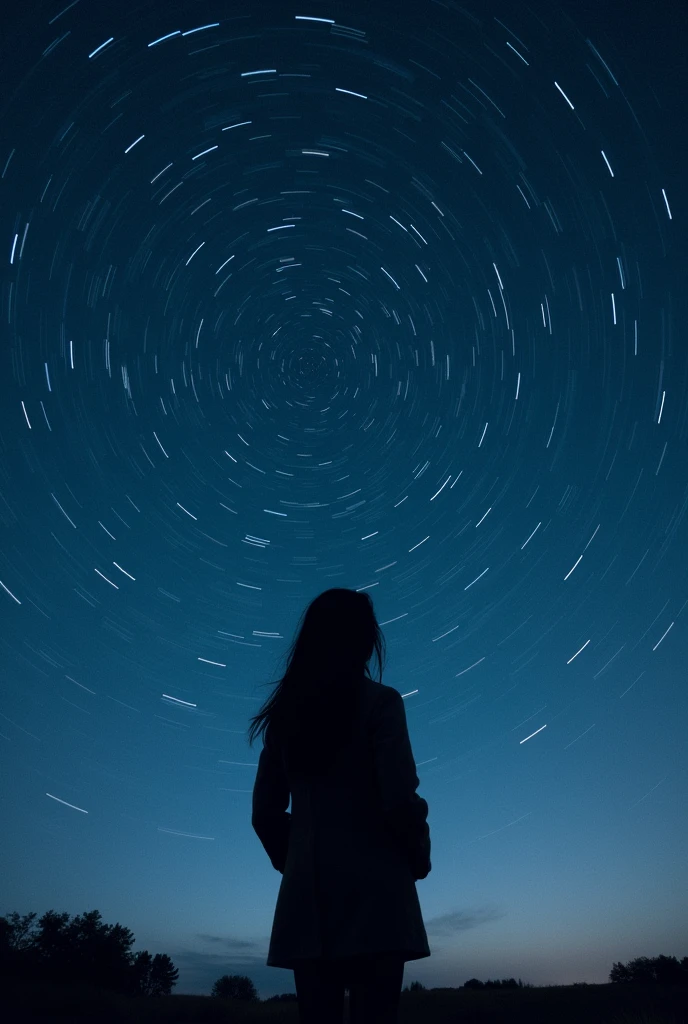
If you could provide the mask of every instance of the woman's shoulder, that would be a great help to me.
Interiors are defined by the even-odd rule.
[[[402,695],[393,687],[375,680],[368,676],[364,676],[364,684],[372,695],[382,700],[384,694],[386,698],[391,700]]]

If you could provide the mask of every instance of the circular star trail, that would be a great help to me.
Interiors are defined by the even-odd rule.
[[[3,214],[0,571],[6,701],[2,729],[16,783],[17,817],[32,834],[62,838],[77,859],[94,843],[137,844],[156,859],[170,840],[222,840],[230,862],[233,828],[244,828],[255,763],[243,738],[303,607],[319,590],[341,585],[369,591],[388,642],[386,682],[403,692],[431,813],[451,814],[452,779],[488,780],[462,842],[508,826],[533,828],[562,773],[570,785],[613,748],[641,743],[646,715],[660,737],[678,700],[678,655],[685,650],[687,461],[686,346],[680,328],[685,247],[678,169],[670,160],[671,106],[634,67],[644,43],[552,5],[515,11],[491,4],[121,4],[96,8],[77,1],[14,11],[3,42],[0,190]],[[670,772],[662,758],[640,771],[631,794],[639,800]],[[96,818],[99,839],[81,831]]]

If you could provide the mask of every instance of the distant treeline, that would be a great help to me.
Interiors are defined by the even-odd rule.
[[[609,983],[632,983],[688,986],[688,957],[684,957],[679,963],[676,957],[659,956],[652,958],[638,957],[625,964],[620,962],[614,963],[609,975]],[[502,989],[533,988],[534,986],[513,978],[483,981],[473,978],[465,982],[462,988],[469,989]],[[407,992],[426,988],[420,982],[413,982]],[[587,985],[584,981],[574,985]]]
[[[38,920],[34,912],[21,917],[16,911],[0,919],[0,979],[17,983],[43,981],[53,984],[85,984],[98,989],[133,996],[168,996],[177,982],[178,972],[168,954],[151,955],[148,951],[130,952],[134,941],[133,933],[119,924],[105,925],[98,910],[74,916],[50,910]],[[639,957],[624,964],[614,963],[609,975],[609,982],[688,986],[688,959],[660,955],[653,958]],[[242,975],[224,975],[216,981],[211,994],[215,997],[257,1001],[258,995],[251,979]],[[472,977],[462,987],[466,989],[514,989],[535,987],[514,978],[482,981]],[[414,981],[404,992],[424,990],[425,986]],[[284,994],[265,1001],[295,999],[294,994]]]

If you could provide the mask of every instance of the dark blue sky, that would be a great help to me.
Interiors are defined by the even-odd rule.
[[[0,43],[1,240],[0,495],[2,845],[2,913],[98,910],[135,931],[136,947],[169,954],[180,971],[178,992],[207,992],[221,973],[248,974],[263,997],[293,988],[293,973],[264,966],[279,880],[251,827],[251,794],[261,741],[250,750],[245,736],[306,602],[331,585],[369,590],[388,643],[384,681],[402,692],[431,830],[433,871],[418,887],[432,953],[404,974],[430,987],[510,974],[538,984],[605,981],[614,960],[688,953],[685,847],[688,575],[688,347],[686,342],[685,61],[688,21],[683,5],[439,3],[163,4],[60,2],[14,7]]]

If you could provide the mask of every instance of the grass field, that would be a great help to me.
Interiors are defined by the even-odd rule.
[[[433,989],[402,993],[398,1024],[688,1024],[688,988],[608,984],[508,990]],[[37,985],[12,991],[5,988],[0,1006],[7,1024],[47,1024],[56,1020],[64,1024],[88,1021],[100,1024],[149,1024],[269,1024],[299,1024],[298,1008],[295,1002],[249,1003],[188,995],[173,995],[156,999],[133,1000],[94,991]]]

